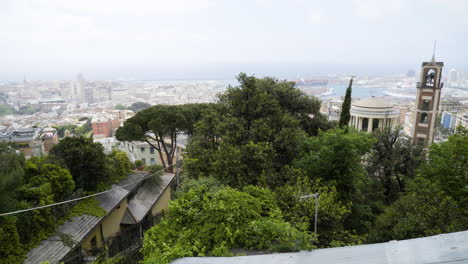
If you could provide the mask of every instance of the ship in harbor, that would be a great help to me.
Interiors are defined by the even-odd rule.
[[[319,97],[326,96],[334,94],[334,90],[333,89],[329,89],[328,84],[328,79],[321,78],[315,79],[306,79],[302,78],[294,81],[296,85],[296,89],[297,88],[303,91],[306,95],[311,96],[315,96]]]

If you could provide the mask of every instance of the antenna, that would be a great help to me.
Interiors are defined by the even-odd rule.
[[[436,43],[436,39],[434,42],[433,51],[432,62],[435,62],[435,55]]]

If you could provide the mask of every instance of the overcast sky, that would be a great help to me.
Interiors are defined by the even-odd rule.
[[[421,61],[431,59],[433,42],[437,38],[436,58],[445,62],[447,67],[468,70],[468,0],[255,0],[127,0],[75,0],[71,1],[53,0],[0,0],[0,79],[13,79],[25,75],[35,78],[56,78],[81,72],[89,76],[101,72],[105,78],[118,78],[122,76],[138,76],[138,72],[154,73],[159,71],[169,75],[174,71],[179,71],[181,75],[204,70],[206,76],[216,78],[216,69],[233,67],[225,65],[239,65],[252,71],[279,65],[292,70],[310,65],[332,72],[334,65],[379,65],[394,69],[409,67],[418,68]]]

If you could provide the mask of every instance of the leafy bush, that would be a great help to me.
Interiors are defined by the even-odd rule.
[[[138,170],[142,170],[144,168],[143,164],[141,160],[135,160],[134,164],[135,166]]]
[[[192,188],[170,204],[167,214],[160,223],[148,230],[145,234],[142,252],[145,257],[143,263],[168,263],[176,258],[190,256],[227,256],[232,255],[228,250],[232,248],[241,248],[257,250],[286,251],[292,251],[304,249],[310,249],[313,238],[309,233],[300,231],[283,221],[279,209],[274,202],[274,197],[271,192],[260,187],[246,187],[247,191],[258,197],[257,198],[246,192],[242,192],[228,187],[215,188],[210,190],[207,186],[194,184]]]
[[[76,216],[80,216],[85,214],[98,217],[102,217],[106,215],[108,213],[100,206],[99,201],[92,197],[90,198],[84,199],[82,200],[71,209],[68,213],[68,214],[67,218],[71,218]]]

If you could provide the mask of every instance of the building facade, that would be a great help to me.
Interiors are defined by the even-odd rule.
[[[92,121],[91,123],[92,127],[93,135],[94,138],[102,138],[111,137],[113,132],[113,128],[111,119],[97,118],[97,119]]]
[[[146,142],[140,141],[123,141],[118,143],[118,149],[126,153],[129,159],[133,164],[137,160],[141,160],[143,165],[157,165],[155,164],[162,165],[158,151]]]
[[[34,156],[42,156],[43,152],[43,142],[41,138],[42,130],[41,128],[37,128],[33,127],[34,128],[27,128],[12,130],[5,131],[0,134],[0,142],[10,143],[14,143],[14,148],[18,150],[28,159]]]
[[[393,128],[399,125],[400,111],[382,99],[373,97],[357,101],[352,103],[350,113],[351,115],[350,126],[355,128],[360,131],[372,132],[377,129],[383,129],[388,127]]]
[[[415,118],[413,130],[413,138],[416,143],[422,146],[427,146],[433,143],[434,138],[435,124],[439,106],[441,91],[443,84],[441,81],[441,77],[443,65],[443,62],[436,62],[434,56],[430,62],[423,62],[422,65],[420,80],[417,84],[417,91],[415,113]]]

